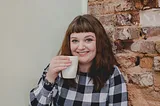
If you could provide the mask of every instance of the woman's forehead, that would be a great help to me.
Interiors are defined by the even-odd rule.
[[[73,33],[69,36],[72,38],[79,37],[91,37],[95,38],[95,34],[92,32],[81,32],[79,33]]]

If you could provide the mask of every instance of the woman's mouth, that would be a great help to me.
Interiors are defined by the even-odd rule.
[[[88,54],[88,50],[87,52],[76,52],[80,55],[78,56],[84,56]]]

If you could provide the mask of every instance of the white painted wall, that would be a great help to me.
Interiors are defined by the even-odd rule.
[[[55,56],[59,49],[66,29],[68,25],[74,17],[82,13],[86,13],[82,6],[84,3],[80,0],[0,0],[0,106],[28,106],[29,96],[29,92],[36,84],[41,75],[43,70],[53,56]]]
[[[87,14],[88,6],[88,0],[82,0],[82,14]]]

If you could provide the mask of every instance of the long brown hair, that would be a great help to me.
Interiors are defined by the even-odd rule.
[[[90,70],[88,74],[92,79],[94,84],[94,88],[97,90],[99,90],[103,87],[107,80],[113,72],[114,70],[114,65],[118,65],[118,64],[114,56],[112,49],[112,45],[108,36],[106,33],[104,28],[98,19],[97,20],[94,16],[87,14],[83,15],[80,15],[73,19],[73,20],[68,27],[62,45],[58,54],[59,55],[72,55],[70,48],[70,36],[72,33],[91,32],[95,33],[96,39],[96,50],[97,48],[95,59],[94,57],[93,62],[90,68]],[[74,80],[65,80],[68,82],[69,86],[75,87],[76,84]]]

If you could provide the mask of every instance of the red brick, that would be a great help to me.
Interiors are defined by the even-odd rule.
[[[160,35],[160,27],[142,27],[142,32],[143,34],[146,38]]]
[[[129,13],[128,11],[127,13],[123,13],[113,14],[106,14],[102,16],[97,17],[101,22],[104,26],[112,25],[115,26],[127,26],[130,25],[128,26],[135,25],[139,25],[139,21],[140,17],[139,19],[139,13],[137,12],[131,12]]]
[[[156,89],[156,91],[160,91],[160,73],[158,72],[154,72],[153,76],[154,74],[154,86]]]
[[[157,41],[155,42],[156,46],[155,47],[158,53],[160,53],[160,41]]]
[[[150,106],[147,102],[143,95],[142,91],[140,90],[142,89],[137,89],[137,86],[133,84],[127,84],[128,86],[128,94],[129,102],[129,106]]]
[[[152,53],[150,54],[154,53],[152,54],[157,53],[155,49],[155,43],[152,41],[142,40],[141,40],[134,42],[131,46],[131,50],[136,52],[145,53],[150,53],[148,54]]]
[[[141,89],[141,90],[143,94],[143,96],[149,105],[150,106],[160,106],[160,93],[156,91],[155,90],[153,86],[143,89]],[[141,106],[145,106],[147,105],[143,105]],[[154,76],[154,75],[153,74],[153,76]]]
[[[116,20],[116,15],[114,14],[107,14],[99,17],[98,18],[103,25],[106,26],[111,26],[109,25],[115,26],[116,24],[117,18]]]
[[[133,1],[135,5],[136,9],[141,10],[141,9],[150,8],[157,7],[158,5],[157,0],[133,0]]]
[[[105,8],[104,13],[118,12],[121,11],[131,10],[135,10],[134,5],[132,2],[132,0],[104,0],[104,10]]]
[[[136,59],[136,55],[138,55],[134,53],[129,51],[126,51],[122,53],[118,53],[115,55],[118,62],[121,66],[122,67],[127,68],[136,66],[135,65]]]
[[[126,12],[124,13],[120,13],[116,14],[117,21],[116,25],[117,23],[117,26],[125,26],[130,25],[128,26],[135,25],[139,25],[140,20],[139,13],[140,12]]]
[[[143,5],[140,0],[134,0],[135,8],[139,10],[139,9],[143,9]]]
[[[88,6],[88,14],[97,15],[103,15],[104,13],[104,6],[103,2],[97,2],[95,3],[89,3]]]
[[[145,57],[141,59],[140,62],[140,66],[143,68],[147,68],[152,69],[153,65],[153,58],[147,57]]]
[[[153,78],[152,69],[140,68],[142,67],[137,66],[136,67],[132,67],[127,69],[127,73],[129,77],[129,82],[132,83],[137,84],[142,87],[146,87],[154,85],[153,84]]]
[[[106,26],[108,27],[104,27],[106,32],[108,35],[109,36],[113,38],[114,33],[115,35],[115,30],[116,30],[114,26]]]
[[[160,72],[160,56],[156,56],[155,58],[154,56],[154,70]]]
[[[135,39],[140,37],[140,28],[138,27],[117,27],[116,30],[114,37],[115,41],[117,39],[125,40],[126,39]]]

